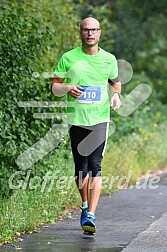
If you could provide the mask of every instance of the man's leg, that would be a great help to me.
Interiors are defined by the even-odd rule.
[[[82,202],[87,202],[88,200],[88,164],[87,157],[80,154],[77,149],[80,142],[89,134],[90,134],[91,131],[87,129],[80,127],[76,126],[72,126],[70,129],[70,135],[72,151],[75,165],[75,174],[76,184],[77,186],[82,199]]]
[[[95,214],[95,213],[98,203],[101,191],[102,180],[100,176],[96,177],[91,177],[89,178],[88,189],[88,211],[94,214]]]
[[[96,209],[99,199],[101,191],[102,180],[100,176],[96,177],[89,177],[88,174],[85,178],[81,179],[76,179],[76,183],[82,199],[82,202],[88,202],[88,209],[91,213],[95,214]]]
[[[107,123],[105,124],[100,124],[94,127],[92,137],[93,135],[92,141],[88,140],[89,144],[93,143],[92,146],[97,146],[97,147],[91,154],[87,156],[88,162],[89,177],[88,188],[88,196],[89,194],[88,201],[88,210],[86,220],[83,224],[83,228],[86,232],[90,233],[95,233],[96,231],[96,227],[95,222],[96,218],[95,214],[99,199],[101,191],[102,182],[101,175],[101,164],[105,148],[106,140]]]
[[[76,184],[77,186],[82,199],[82,202],[84,202],[88,201],[88,182],[89,178],[87,174],[85,178],[78,178],[77,176],[76,180]]]
[[[92,143],[94,140],[94,145],[98,146],[97,147],[88,157],[88,168],[90,176],[89,179],[89,212],[95,214],[95,213],[98,203],[101,191],[102,182],[101,175],[101,164],[103,157],[106,145],[106,141],[108,133],[108,125],[107,123],[104,123],[94,126],[94,131],[93,129],[94,135],[94,139],[93,137]]]

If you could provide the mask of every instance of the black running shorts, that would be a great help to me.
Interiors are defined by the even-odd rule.
[[[89,172],[89,176],[95,177],[97,176],[101,176],[101,163],[103,156],[103,152],[104,152],[107,135],[107,133],[108,123],[100,123],[100,124],[93,126],[73,126],[75,125],[70,126],[70,131],[69,129],[70,135],[72,151],[75,165],[75,176],[80,179],[84,178]]]

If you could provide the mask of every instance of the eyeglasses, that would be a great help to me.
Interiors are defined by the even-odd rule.
[[[85,28],[81,28],[81,31],[86,34],[90,33],[91,32],[93,34],[97,33],[100,29],[101,28],[95,28],[89,29]]]

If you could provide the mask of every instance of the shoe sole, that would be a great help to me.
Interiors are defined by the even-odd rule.
[[[95,235],[95,233],[89,231],[85,231],[84,230],[83,235],[87,236],[91,236],[91,237]]]
[[[92,224],[94,223],[90,222],[90,226],[89,223],[85,223],[82,227],[84,231],[95,233],[96,231],[96,226]]]

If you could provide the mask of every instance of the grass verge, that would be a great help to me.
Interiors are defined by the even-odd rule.
[[[126,182],[129,184],[135,184],[142,175],[156,171],[157,169],[166,167],[167,163],[166,148],[167,150],[167,143],[165,139],[167,139],[167,123],[164,123],[158,126],[156,124],[149,130],[140,129],[138,133],[133,133],[130,135],[120,139],[121,140],[113,144],[112,139],[113,138],[109,139],[107,149],[103,161],[103,187],[102,194],[110,193],[121,188],[126,187]]]

